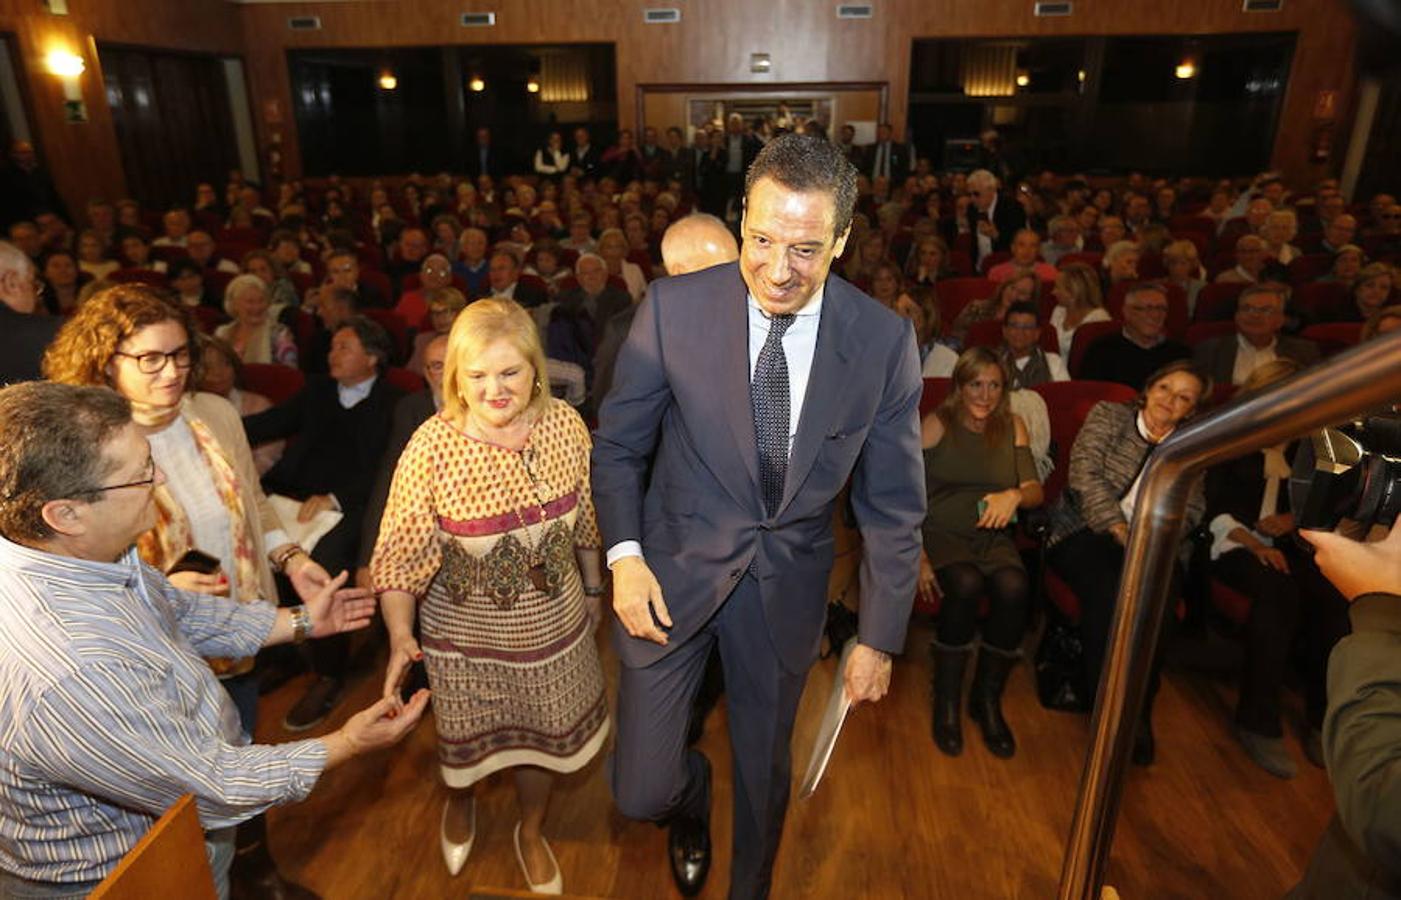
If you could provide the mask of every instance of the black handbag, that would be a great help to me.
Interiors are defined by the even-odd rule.
[[[1092,707],[1094,697],[1083,682],[1083,649],[1077,630],[1067,622],[1052,620],[1048,622],[1035,655],[1034,666],[1038,698],[1043,707],[1051,710],[1070,712],[1088,712]]]

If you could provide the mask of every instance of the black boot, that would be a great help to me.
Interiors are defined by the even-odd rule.
[[[230,900],[319,900],[319,895],[293,882],[285,880],[278,871],[268,849],[266,833],[266,817],[260,815],[238,826],[236,834],[236,852],[230,871]]]
[[[961,726],[961,706],[965,672],[972,645],[954,646],[943,645],[935,641],[932,646],[934,658],[934,673],[932,715],[934,740],[939,750],[949,756],[959,756],[963,749],[963,739]]]
[[[1006,759],[1015,755],[1016,746],[1014,737],[1002,714],[1000,702],[1010,672],[1020,656],[1020,652],[1000,650],[982,643],[979,653],[970,695],[970,716],[979,725],[985,745],[996,756]]]

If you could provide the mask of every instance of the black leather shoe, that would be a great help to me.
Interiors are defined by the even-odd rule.
[[[1151,726],[1151,722],[1147,716],[1141,716],[1135,731],[1131,755],[1131,759],[1134,764],[1141,766],[1150,766],[1155,760],[1155,740]]]
[[[339,703],[343,695],[345,684],[341,679],[322,676],[313,681],[305,693],[289,711],[282,722],[284,729],[293,732],[298,732],[310,729],[321,723]]]
[[[259,815],[239,826],[236,835],[236,851],[230,870],[230,900],[319,900],[319,895],[281,875],[268,850],[265,816]]]
[[[711,849],[709,819],[710,795],[710,764],[702,757],[704,763],[703,814],[679,814],[673,817],[669,826],[668,853],[672,874],[677,887],[682,896],[693,897],[699,894],[707,877],[711,861]]]

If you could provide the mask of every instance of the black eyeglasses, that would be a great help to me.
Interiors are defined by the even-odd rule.
[[[133,354],[121,351],[114,351],[114,355],[129,358],[136,360],[138,369],[143,374],[156,374],[162,371],[169,363],[173,363],[178,370],[186,370],[192,366],[193,361],[191,347],[187,344],[169,352],[151,351],[139,354]]]
[[[113,485],[102,486],[91,489],[90,493],[99,493],[132,487],[142,487],[154,484],[156,477],[156,467],[153,458],[148,457],[146,471],[146,477],[140,480]]]

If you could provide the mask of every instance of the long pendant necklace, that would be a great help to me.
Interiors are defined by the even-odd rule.
[[[511,451],[520,462],[526,473],[542,528],[542,541],[538,543],[531,534],[522,514],[520,504],[513,502],[512,508],[525,540],[529,566],[526,575],[532,586],[540,593],[548,593],[548,583],[547,562],[540,548],[542,544],[547,515],[544,501],[540,497],[539,489],[530,466],[526,458],[527,453],[533,455],[534,451],[529,442],[533,434],[533,427],[525,445],[520,451]],[[505,479],[494,452],[498,448],[506,451],[510,448],[484,440],[488,445],[488,455],[499,483],[505,486]]]

